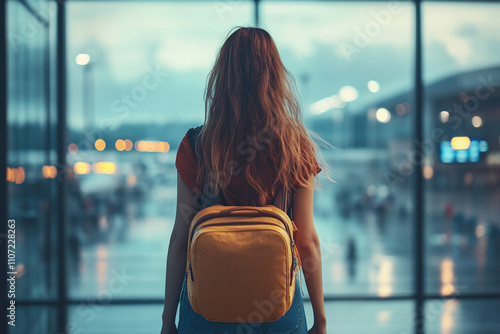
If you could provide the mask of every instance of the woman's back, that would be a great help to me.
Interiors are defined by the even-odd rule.
[[[306,321],[300,291],[296,291],[293,303],[288,312],[275,322],[259,323],[258,318],[244,319],[238,323],[221,323],[208,321],[191,309],[187,296],[185,273],[188,229],[192,218],[201,209],[213,203],[214,194],[219,194],[222,204],[260,206],[274,203],[281,188],[284,194],[291,194],[291,214],[298,229],[294,234],[295,243],[302,259],[302,267],[313,308],[314,324],[310,333],[326,333],[326,322],[323,301],[321,258],[318,236],[314,226],[312,211],[315,176],[322,170],[317,160],[318,150],[303,124],[300,106],[294,94],[294,82],[282,63],[273,40],[265,30],[257,28],[239,28],[230,34],[218,52],[217,59],[208,79],[205,100],[205,121],[203,125],[189,130],[182,140],[177,153],[175,164],[178,172],[177,211],[167,259],[167,273],[162,333],[175,333],[177,328],[174,322],[179,294],[181,303],[179,323],[179,332],[216,333],[258,332],[307,333]]]
[[[198,163],[197,159],[200,155],[194,147],[195,141],[199,136],[202,126],[189,129],[181,141],[178,150],[175,163],[176,168],[185,184],[196,193],[202,194],[204,185],[207,181],[201,170],[201,179],[197,181],[198,171]],[[222,184],[223,204],[230,205],[251,205],[256,204],[246,199],[250,198],[255,198],[255,190],[248,186],[245,174],[242,173],[242,168],[238,168],[237,164],[233,163],[231,167],[223,171],[223,178],[230,181]],[[274,181],[276,172],[264,164],[262,164],[262,172],[260,176],[265,182],[270,183]],[[260,205],[273,204],[278,191],[283,188],[283,183],[276,183],[274,191],[268,194],[268,200]],[[308,175],[317,175],[322,169],[316,161],[314,169],[307,171]],[[292,184],[292,189],[296,188],[298,185],[295,180]]]

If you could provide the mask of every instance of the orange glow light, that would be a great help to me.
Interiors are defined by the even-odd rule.
[[[393,280],[393,262],[389,259],[383,259],[380,264],[378,276],[377,278],[378,282],[378,296],[383,298],[391,295],[393,290],[392,286]]]
[[[16,172],[15,175],[15,182],[16,184],[20,184],[24,182],[25,178],[25,172],[23,167],[18,167]]]
[[[97,139],[95,142],[95,148],[99,151],[103,151],[105,149],[106,145],[105,141],[102,139]]]
[[[91,170],[91,167],[89,163],[85,162],[78,162],[73,165],[73,169],[76,175],[77,174],[81,174],[79,175],[85,174],[89,174]]]
[[[12,167],[13,168],[7,167],[6,175],[6,179],[8,182],[12,182],[18,184],[20,184],[24,182],[25,178],[25,172],[23,167],[16,167],[18,168]]]
[[[126,144],[124,140],[120,139],[118,139],[115,144],[116,149],[119,151],[121,151],[125,150],[126,146]]]
[[[423,169],[423,177],[428,180],[432,178],[434,173],[434,171],[433,167],[429,166],[425,166]]]
[[[165,153],[169,151],[170,147],[169,143],[168,142],[156,141],[136,141],[135,146],[136,150],[142,152],[160,152]]]
[[[42,174],[44,178],[55,178],[57,175],[57,170],[55,166],[48,165],[44,165],[42,168]]]
[[[451,141],[452,148],[455,150],[464,150],[469,148],[471,142],[469,137],[453,137]]]
[[[9,182],[15,182],[13,181],[14,179],[14,172],[12,168],[8,167],[7,166],[6,180]]]
[[[97,162],[92,165],[93,172],[99,174],[114,174],[116,170],[116,164],[111,162]]]
[[[133,144],[131,140],[127,139],[123,142],[125,142],[125,149],[126,151],[130,151],[133,147]]]
[[[449,258],[445,258],[441,263],[441,291],[440,291],[442,296],[448,296],[454,293],[455,291],[454,280],[454,276],[453,261]]]
[[[161,152],[165,153],[169,151],[170,147],[169,143],[167,142],[160,142],[160,143],[159,147]]]
[[[142,152],[142,150],[144,147],[143,141],[136,141],[134,146],[137,151]]]

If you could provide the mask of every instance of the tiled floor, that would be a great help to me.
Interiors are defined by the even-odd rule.
[[[89,299],[88,304],[70,307],[70,318],[76,326],[72,333],[122,333],[158,333],[162,305],[139,305],[103,306],[95,299],[136,298],[141,299],[162,298],[164,293],[165,265],[168,242],[173,224],[174,208],[171,200],[163,199],[157,203],[149,201],[145,220],[129,221],[124,241],[120,241],[111,233],[106,242],[102,242],[82,248],[78,273],[71,277],[70,293],[73,298]],[[339,217],[335,201],[326,193],[316,197],[315,208],[315,222],[322,245],[324,289],[326,295],[368,295],[372,296],[411,295],[413,286],[412,213],[403,218],[392,211],[384,220],[379,220],[374,212],[358,215],[354,213],[348,218]],[[434,214],[426,224],[434,228],[427,228],[427,289],[433,293],[455,294],[477,292],[500,291],[500,264],[498,251],[491,252],[480,238],[455,235],[450,239],[444,238],[441,217]],[[413,300],[404,301],[330,302],[326,305],[329,333],[389,333],[400,334],[413,333]],[[499,333],[500,321],[495,315],[500,308],[500,301],[485,300],[481,301],[431,300],[426,304],[426,315],[427,333],[453,334],[458,333]],[[347,245],[350,238],[355,241],[356,255],[354,261],[347,261]],[[309,321],[313,318],[310,304],[306,302],[306,310]]]

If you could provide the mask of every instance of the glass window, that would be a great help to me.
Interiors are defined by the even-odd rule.
[[[404,334],[413,332],[411,317],[413,309],[413,303],[410,301],[344,301],[340,302],[330,302],[325,304],[325,308],[327,316],[327,333],[343,333],[347,334],[366,333],[380,334],[387,333],[391,333]],[[313,318],[312,308],[310,303],[305,303],[305,309],[309,329],[313,324]]]
[[[163,305],[142,305],[139,307],[136,305],[106,305],[106,303],[90,302],[74,306],[69,307],[69,320],[67,326],[68,334],[98,334],[121,333],[156,333],[160,331],[161,327],[161,314],[163,309]]]
[[[189,128],[203,123],[205,79],[214,61],[217,48],[233,25],[249,25],[253,19],[253,3],[243,1],[227,5],[209,2],[169,2],[142,3],[120,2],[97,3],[89,2],[69,2],[67,13],[68,122],[70,130],[67,160],[73,171],[68,173],[69,279],[70,295],[74,297],[101,296],[113,290],[113,297],[160,298],[164,293],[166,252],[175,215],[176,183],[175,154],[180,141]],[[123,277],[122,284],[117,288],[113,285],[117,277]]]
[[[500,301],[496,300],[484,300],[474,299],[470,300],[444,299],[442,300],[430,300],[426,302],[424,314],[426,333],[431,334],[446,334],[451,333],[455,334],[476,333],[493,333],[497,332],[500,325],[500,321],[497,315],[500,305]]]
[[[55,253],[53,247],[56,243],[54,239],[55,205],[56,201],[55,192],[57,172],[51,151],[55,147],[50,135],[54,129],[50,115],[49,74],[49,30],[47,24],[53,9],[46,1],[35,8],[42,19],[37,18],[21,2],[9,1],[6,8],[9,19],[7,28],[8,76],[8,90],[7,113],[8,133],[7,176],[8,186],[8,207],[9,219],[15,220],[15,261],[9,269],[16,277],[16,300],[45,299],[55,296],[56,272]]]
[[[444,295],[500,292],[500,283],[498,279],[500,258],[500,152],[500,45],[500,21],[500,4],[474,3],[425,3],[423,10],[424,23],[425,133],[427,159],[424,166],[426,209],[427,292]]]
[[[416,115],[414,90],[415,48],[415,1],[175,1],[153,2],[113,1],[66,1],[67,109],[67,171],[58,174],[56,151],[60,138],[56,130],[56,10],[55,1],[7,1],[8,100],[7,105],[8,147],[7,168],[9,218],[16,222],[16,302],[16,325],[8,333],[58,332],[58,291],[57,252],[66,251],[69,300],[61,300],[69,313],[65,329],[70,333],[156,332],[161,328],[162,303],[149,304],[164,297],[166,255],[176,210],[176,149],[188,128],[203,124],[205,81],[219,47],[232,27],[253,25],[257,8],[259,23],[273,35],[285,65],[296,80],[306,125],[335,147],[322,147],[334,184],[319,175],[324,187],[315,193],[314,216],[322,247],[324,292],[333,301],[325,303],[329,333],[410,333],[415,331],[414,264],[414,174],[421,169],[424,177],[425,225],[425,299],[423,313],[426,333],[496,333],[500,299],[456,298],[468,294],[488,295],[500,292],[500,58],[500,1],[422,1],[424,102],[422,115]],[[66,178],[67,250],[62,250],[57,238],[58,181]],[[424,135],[422,164],[416,163],[414,121],[423,116]],[[304,304],[310,327],[313,317],[310,301]],[[366,297],[404,297],[393,300],[358,300]],[[136,300],[136,305],[119,305],[121,299]],[[25,305],[38,300],[42,305]]]
[[[404,177],[394,178],[399,163],[411,148],[412,124],[413,65],[414,9],[412,3],[376,2],[372,3],[334,2],[294,2],[288,3],[265,1],[261,5],[263,27],[269,30],[278,46],[285,65],[296,79],[303,106],[305,120],[311,130],[315,131],[336,148],[322,151],[332,168],[331,175],[336,181],[335,185],[325,179],[323,189],[315,193],[315,222],[321,239],[325,293],[329,295],[371,295],[386,297],[396,294],[411,294],[413,289],[412,252],[412,187]]]
[[[48,306],[36,306],[16,305],[15,318],[16,316],[15,326],[9,326],[9,334],[42,333],[57,333],[56,325],[57,321],[57,311],[54,307]]]

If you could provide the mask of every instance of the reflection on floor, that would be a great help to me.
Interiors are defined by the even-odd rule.
[[[408,334],[413,333],[412,324],[413,304],[408,301],[380,301],[376,302],[332,302],[325,304],[328,317],[328,333],[357,334],[361,333],[382,334]],[[79,305],[70,308],[70,320],[74,330],[70,333],[93,334],[137,334],[160,333],[162,305],[131,305],[99,307],[95,305],[84,306]],[[497,311],[500,307],[500,301],[489,300],[485,301],[467,300],[463,301],[449,300],[434,300],[427,303],[425,307],[426,333],[435,334],[468,334],[472,333],[491,334],[497,334],[500,326],[500,320],[497,316]],[[311,327],[313,317],[310,303],[305,303],[305,307],[308,326]]]

